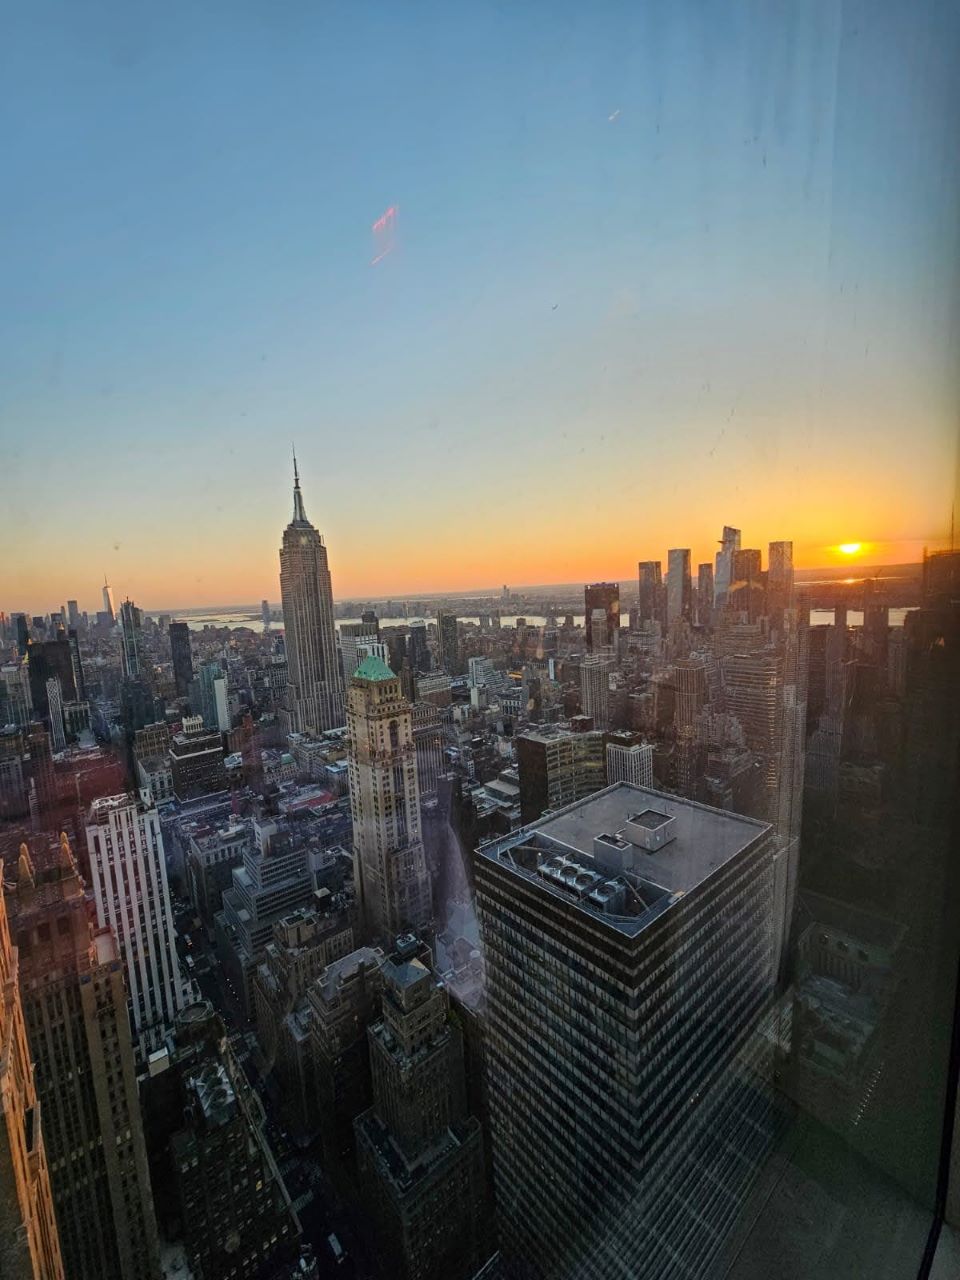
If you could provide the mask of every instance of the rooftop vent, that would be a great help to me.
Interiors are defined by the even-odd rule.
[[[649,808],[628,816],[621,834],[632,844],[649,852],[655,852],[675,838],[676,817],[658,810]]]

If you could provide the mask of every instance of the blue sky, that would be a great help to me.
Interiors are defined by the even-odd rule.
[[[148,606],[275,597],[278,535],[289,511],[289,440],[296,439],[309,513],[327,537],[338,595],[627,574],[635,562],[686,544],[702,557],[726,520],[742,524],[748,542],[793,536],[807,564],[833,542],[862,538],[883,558],[900,558],[945,534],[956,457],[958,11],[949,4],[731,3],[326,5],[321,3],[49,4],[39,1],[8,15],[0,68],[6,159],[0,255],[0,428],[8,519],[0,608],[47,608],[70,595],[93,606],[99,573]],[[399,209],[394,251],[375,266],[371,223],[390,205]]]

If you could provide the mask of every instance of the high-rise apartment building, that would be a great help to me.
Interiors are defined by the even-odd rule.
[[[719,609],[725,607],[730,586],[733,579],[733,555],[740,548],[741,530],[728,526],[724,526],[720,543],[721,548],[716,555],[716,569],[714,581],[714,604]]]
[[[481,933],[485,944],[487,1093],[501,1244],[506,1264],[524,1277],[644,1277],[706,1274],[740,1208],[772,1137],[769,1092],[771,1050],[759,1026],[774,990],[771,915],[773,868],[771,830],[764,823],[620,783],[545,820],[479,847],[474,860]]]
[[[517,736],[516,741],[520,788],[521,817],[524,823],[534,821],[547,811],[559,808],[581,799],[602,787],[605,779],[604,735],[601,731],[575,732],[567,727],[546,726],[541,729],[528,731]]]
[[[147,793],[105,796],[94,801],[89,811],[86,834],[98,925],[112,929],[118,941],[125,968],[127,992],[139,1052],[142,1057],[157,1047],[185,1000],[185,986],[180,972],[159,816]]]
[[[372,655],[364,660],[351,680],[347,700],[347,719],[350,747],[349,764],[355,871],[355,878],[367,927],[373,938],[389,939],[411,928],[423,927],[431,917],[431,887],[422,840],[417,763],[410,705],[402,695],[399,678],[378,658]]]
[[[619,583],[601,582],[585,586],[584,593],[586,646],[588,650],[615,646],[620,626],[620,592]],[[598,634],[595,615],[596,610],[603,610],[603,620]]]
[[[669,627],[681,620],[692,621],[692,599],[691,554],[690,549],[671,549],[668,553],[667,597],[666,619]]]
[[[77,600],[67,600],[67,617],[68,627],[75,628],[79,627],[80,617],[80,613]]]
[[[20,956],[20,992],[41,1109],[54,1205],[65,1268],[70,1280],[139,1280],[159,1276],[158,1242],[142,1126],[122,964],[115,937],[109,929],[92,927],[82,881],[65,835],[59,839],[35,841],[33,860],[23,845],[15,882],[6,883],[8,917]]]
[[[27,1037],[19,987],[19,950],[10,937],[4,892],[0,891],[0,1275],[6,1280],[66,1280],[55,1218],[41,1113],[35,1086],[33,1060]],[[4,865],[0,860],[0,885],[3,881]]]
[[[580,667],[581,705],[583,713],[592,719],[594,728],[600,730],[607,728],[609,723],[610,685],[610,675],[616,666],[612,660],[595,655],[590,655],[582,660]]]
[[[471,1275],[477,1266],[483,1196],[483,1156],[479,1122],[466,1112],[462,1039],[458,1027],[449,1019],[447,990],[432,970],[429,950],[410,934],[397,940],[397,948],[382,965],[382,1017],[368,1031],[374,1106],[356,1120],[358,1166],[382,1246],[386,1273],[401,1280],[453,1280]]]
[[[331,578],[326,548],[320,534],[306,517],[295,459],[294,516],[284,531],[280,555],[280,582],[288,672],[287,707],[290,729],[296,732],[319,733],[343,724],[343,688],[337,653]]]
[[[189,625],[185,622],[177,621],[170,623],[169,634],[173,671],[178,697],[184,698],[188,696],[193,675],[193,663]]]

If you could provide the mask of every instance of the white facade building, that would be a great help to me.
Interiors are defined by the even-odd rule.
[[[87,840],[98,924],[113,929],[124,961],[127,992],[141,1059],[158,1046],[165,1030],[188,1000],[176,953],[174,927],[159,816],[147,790],[139,795],[125,794],[95,799],[88,814]]]
[[[653,788],[653,745],[648,743],[639,743],[626,746],[608,742],[606,749],[607,779],[608,785],[624,782],[636,787]]]

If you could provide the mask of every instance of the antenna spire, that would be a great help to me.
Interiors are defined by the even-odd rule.
[[[294,476],[294,500],[293,519],[294,523],[309,523],[306,516],[300,486],[298,469],[295,448],[293,450]]]

